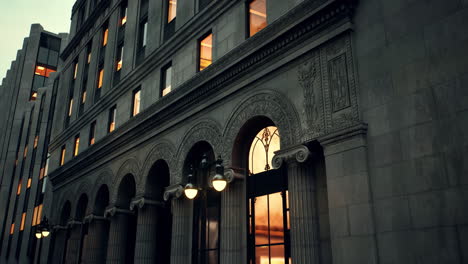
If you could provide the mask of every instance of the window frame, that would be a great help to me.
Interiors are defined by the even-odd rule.
[[[170,62],[161,68],[161,76],[160,93],[159,92],[160,98],[161,98],[168,95],[169,93],[173,91],[172,82],[172,62]],[[171,71],[170,81],[171,83],[170,88],[171,86],[170,91],[165,94],[164,93],[163,91],[168,87],[164,85],[166,84],[168,78],[167,77],[167,71],[170,67]]]
[[[111,132],[115,131],[116,127],[116,125],[117,109],[116,104],[109,109],[108,123],[107,130],[108,133],[113,133]]]
[[[137,115],[141,112],[141,87],[139,87],[132,91],[132,101],[131,112],[130,117],[133,117]],[[136,112],[135,109],[135,102],[137,93],[139,96],[138,110]]]
[[[197,41],[197,72],[200,72],[207,68],[212,64],[214,60],[213,58],[214,40],[214,35],[211,29],[210,30],[201,36]],[[212,38],[211,56],[211,60],[210,64],[203,69],[200,69],[201,65],[201,53],[202,43],[210,34]]]

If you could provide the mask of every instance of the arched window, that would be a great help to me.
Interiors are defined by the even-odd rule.
[[[287,177],[283,169],[273,170],[271,164],[274,152],[280,150],[280,136],[277,128],[273,126],[269,126],[262,129],[258,132],[251,144],[249,154],[248,200],[249,204],[248,213],[249,231],[248,229],[249,245],[248,257],[249,259],[249,264],[285,264],[291,262],[290,254],[289,229],[289,209],[287,183]]]

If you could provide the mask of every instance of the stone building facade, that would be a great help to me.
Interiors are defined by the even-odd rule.
[[[62,40],[66,38],[67,34],[55,34],[45,31],[40,24],[32,24],[29,37],[24,39],[23,46],[18,52],[16,57],[2,82],[0,89],[1,96],[0,101],[0,123],[1,127],[0,142],[1,146],[0,163],[0,263],[33,263],[37,258],[39,246],[35,237],[35,232],[44,214],[43,209],[45,204],[51,204],[51,187],[47,180],[47,150],[51,132],[53,106],[55,101],[53,80],[59,65],[59,56]]]
[[[468,261],[467,155],[468,73],[467,46],[468,2],[459,0],[440,1],[264,0],[90,1],[78,0],[73,8],[69,42],[60,54],[64,64],[57,78],[57,97],[50,146],[50,177],[53,187],[53,199],[48,216],[55,230],[42,251],[42,263],[353,263],[464,263]],[[216,192],[210,186],[218,156],[222,161],[224,177],[230,182],[222,192]],[[198,186],[198,196],[191,200],[183,194],[187,182]],[[257,142],[267,156],[261,159],[254,155]]]

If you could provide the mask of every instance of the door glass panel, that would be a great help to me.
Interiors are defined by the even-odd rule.
[[[272,194],[269,195],[269,208],[270,230],[270,244],[283,243],[284,241],[284,228],[283,207],[283,203],[282,196],[280,192]]]
[[[215,250],[211,250],[213,251],[208,251],[208,264],[216,264],[218,263],[217,259],[218,261],[217,251]]]
[[[255,262],[257,264],[269,264],[269,247],[267,246],[262,246],[260,247],[256,247],[255,254],[256,255]]]
[[[275,245],[277,246],[272,246],[270,247],[271,253],[271,264],[285,264],[285,258],[284,254],[285,250],[284,249],[284,245]]]
[[[267,244],[269,243],[268,238],[268,197],[269,196],[265,195],[264,196],[256,197],[254,211],[255,209],[255,245],[260,245]]]

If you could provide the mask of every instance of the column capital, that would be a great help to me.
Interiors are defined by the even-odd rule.
[[[288,162],[286,163],[292,162],[303,163],[307,161],[311,155],[311,152],[307,146],[303,145],[297,145],[289,148],[283,149],[279,151],[275,152],[275,155],[272,160],[272,165],[274,169],[277,169],[281,167],[284,161]]]
[[[163,197],[165,201],[167,201],[171,199],[177,199],[182,196],[184,189],[182,185],[183,184],[175,184],[165,188],[164,196]]]
[[[88,224],[93,222],[94,221],[105,221],[109,220],[109,219],[103,216],[93,215],[95,214],[91,214],[87,216],[86,216],[83,221],[84,223],[88,223]]]
[[[116,215],[117,214],[124,214],[133,215],[134,213],[133,211],[119,208],[115,206],[112,207],[108,208],[107,208],[104,214],[104,217],[112,217]]]
[[[139,197],[133,199],[130,204],[130,210],[134,210],[136,206],[138,209],[142,209],[145,206],[154,206],[163,207],[166,205],[163,202],[151,199],[144,197]]]
[[[245,170],[240,168],[230,167],[229,168],[225,168],[224,173],[224,175],[229,184],[230,183],[235,180],[243,180],[245,177]]]

